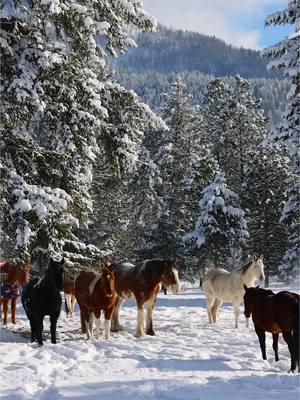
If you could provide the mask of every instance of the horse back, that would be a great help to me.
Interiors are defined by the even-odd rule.
[[[115,285],[115,289],[117,293],[121,296],[127,293],[129,297],[134,285],[135,277],[135,267],[133,264],[129,263],[121,263],[114,266]]]
[[[295,325],[295,321],[299,312],[299,301],[300,297],[299,294],[287,291],[283,291],[278,293],[274,296],[273,307],[274,318],[283,331],[291,331]]]
[[[203,287],[204,292],[210,295],[218,298],[223,301],[232,301],[238,294],[240,298],[243,293],[239,293],[240,286],[236,285],[235,286],[235,282],[232,278],[232,274],[224,269],[220,268],[217,268],[210,271],[205,275],[202,287]]]
[[[33,278],[26,284],[21,293],[21,298],[22,304],[27,314],[33,314],[50,315],[54,313],[59,313],[61,308],[62,300],[60,293],[56,288],[44,286],[41,279],[37,278]]]
[[[101,275],[96,273],[92,271],[82,271],[77,277],[75,281],[75,288],[74,290],[76,299],[79,305],[83,306],[89,309],[100,308],[104,309],[109,308],[114,304],[115,300],[115,296],[109,297],[106,296],[105,288],[103,286],[101,282]]]

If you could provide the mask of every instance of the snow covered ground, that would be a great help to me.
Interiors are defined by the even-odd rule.
[[[281,400],[299,400],[300,374],[288,374],[290,360],[286,344],[280,338],[279,347],[280,362],[275,363],[270,334],[267,335],[267,351],[268,361],[262,361],[258,340],[252,324],[246,330],[244,316],[240,315],[240,329],[234,329],[234,319],[232,306],[226,303],[221,308],[217,325],[208,325],[203,291],[190,287],[177,296],[160,294],[154,314],[154,326],[157,336],[152,337],[134,338],[136,311],[133,301],[126,302],[121,312],[121,317],[127,329],[124,333],[113,333],[109,342],[104,340],[88,342],[80,332],[80,325],[78,308],[74,319],[67,319],[62,311],[58,326],[59,343],[55,345],[50,344],[48,318],[45,319],[45,343],[42,348],[30,343],[29,324],[20,304],[18,310],[18,323],[16,329],[10,325],[7,329],[1,329],[0,390],[0,400],[58,400],[62,399],[95,400],[105,399],[114,400],[169,400],[260,400],[264,399]],[[281,284],[272,288],[278,291],[282,289]],[[289,288],[294,291],[300,290],[296,286]]]

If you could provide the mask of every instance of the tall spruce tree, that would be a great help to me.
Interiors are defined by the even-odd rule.
[[[288,198],[283,210],[282,217],[282,221],[287,224],[289,234],[288,239],[288,246],[280,270],[283,277],[287,278],[291,276],[299,275],[300,261],[300,185],[299,181],[300,167],[300,144],[299,140],[300,134],[300,103],[299,99],[300,95],[299,44],[300,18],[300,5],[299,0],[289,0],[287,8],[283,11],[277,12],[267,17],[265,22],[266,26],[286,24],[290,24],[294,26],[295,32],[287,38],[281,41],[277,44],[269,47],[263,51],[263,55],[274,59],[269,64],[269,68],[282,70],[289,81],[291,86],[287,96],[288,102],[284,116],[282,125],[273,139],[277,141],[287,149],[291,162],[289,183],[287,188]]]
[[[265,267],[266,285],[268,285],[269,277],[278,274],[278,268],[281,263],[287,242],[287,234],[285,225],[280,221],[280,217],[285,197],[285,188],[287,183],[288,173],[288,165],[287,158],[278,146],[269,146],[261,146],[253,152],[246,170],[245,183],[243,194],[243,202],[246,206],[246,215],[250,237],[247,247],[250,254],[263,254]]]
[[[251,86],[248,81],[236,75],[232,84],[227,83],[219,79],[212,80],[207,87],[203,103],[203,129],[205,130],[206,142],[210,145],[213,156],[215,156],[221,168],[225,172],[229,185],[240,195],[241,189],[244,179],[245,168],[250,155],[251,150],[263,140],[267,132],[266,127],[266,122],[259,101],[253,98]]]
[[[239,200],[237,194],[232,191],[227,185],[224,173],[219,171],[210,183],[203,189],[199,203],[200,209],[200,215],[196,223],[193,231],[186,235],[186,240],[190,239],[194,239],[199,250],[199,257],[203,268],[214,266],[223,265],[230,269],[241,255],[249,235],[244,211],[239,206]]]
[[[2,210],[2,225],[8,256],[15,254],[20,256],[44,254],[49,255],[65,252],[69,261],[81,261],[84,257],[76,253],[86,246],[79,242],[74,234],[74,227],[84,223],[92,210],[90,191],[92,179],[92,165],[100,150],[105,149],[108,161],[119,169],[132,169],[133,154],[128,131],[113,126],[115,104],[122,95],[122,88],[110,80],[105,67],[105,50],[99,43],[105,43],[105,49],[113,55],[125,51],[135,43],[124,30],[130,23],[145,31],[152,31],[156,22],[145,13],[140,2],[128,1],[123,3],[100,0],[90,3],[79,4],[68,0],[63,3],[33,1],[24,5],[17,1],[5,1],[1,2],[1,47],[2,69],[1,92],[1,124]],[[148,118],[151,113],[144,105],[136,118]],[[119,101],[119,114],[126,109],[126,102]],[[99,41],[98,36],[105,40]]]

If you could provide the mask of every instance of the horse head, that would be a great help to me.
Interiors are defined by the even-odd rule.
[[[265,279],[264,268],[263,259],[263,255],[257,256],[258,255],[254,255],[252,261],[252,265],[255,272],[255,276],[261,281],[262,281]]]
[[[63,257],[60,261],[56,261],[52,259],[50,259],[49,267],[48,268],[46,272],[46,275],[50,275],[53,279],[56,287],[59,291],[63,290],[64,284],[64,265],[65,261]]]
[[[105,291],[107,297],[112,297],[114,293],[115,289],[115,282],[114,269],[112,264],[108,266],[104,266],[102,270],[102,281],[104,285]]]
[[[253,305],[256,292],[256,288],[257,289],[260,287],[258,286],[255,288],[251,287],[249,288],[244,284],[245,293],[244,296],[244,314],[246,318],[250,318],[250,317],[252,313]]]
[[[178,273],[178,269],[176,261],[176,257],[174,260],[164,260],[163,263],[163,267],[164,269],[162,277],[162,281],[164,285],[168,288],[172,290],[173,294],[178,294],[180,290],[180,283]]]

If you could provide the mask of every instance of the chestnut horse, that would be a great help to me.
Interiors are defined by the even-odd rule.
[[[10,262],[2,261],[0,264],[0,278],[1,276],[0,285],[0,317],[1,315],[1,307],[3,304],[3,310],[4,316],[3,321],[3,325],[6,326],[8,321],[8,306],[10,300],[11,302],[11,320],[13,324],[16,324],[16,307],[17,299],[19,295],[19,288],[18,284],[23,288],[29,279],[29,262],[25,263],[21,266],[16,265]]]
[[[112,331],[118,331],[124,329],[120,323],[119,318],[119,312],[122,305],[126,298],[131,298],[135,300],[137,305],[137,324],[135,336],[138,337],[144,335],[144,303],[147,308],[145,330],[147,335],[155,335],[153,328],[153,311],[157,296],[160,289],[160,281],[167,287],[171,289],[174,294],[178,293],[180,289],[180,284],[178,274],[178,269],[175,260],[152,259],[140,262],[135,265],[128,263],[121,263],[114,266],[115,276],[115,286],[117,294],[117,298],[116,305],[112,321]]]
[[[299,347],[299,301],[300,297],[298,294],[286,291],[283,291],[276,294],[270,290],[262,289],[258,287],[254,288],[249,288],[244,284],[245,293],[244,298],[245,311],[244,309],[245,318],[250,318],[251,314],[256,333],[259,339],[263,359],[266,360],[265,332],[271,332],[273,337],[273,349],[275,353],[275,361],[279,361],[278,354],[278,343],[279,333],[282,333],[283,337],[287,344],[291,355],[291,371],[294,372],[298,364],[298,372],[300,372]]]
[[[75,280],[75,295],[80,308],[82,333],[87,333],[87,339],[93,339],[93,328],[94,316],[96,319],[96,339],[99,339],[100,323],[100,318],[101,310],[103,310],[105,319],[104,334],[105,339],[109,339],[110,324],[115,304],[116,298],[114,280],[114,273],[110,267],[104,267],[101,273],[97,273],[92,271],[81,271]]]

